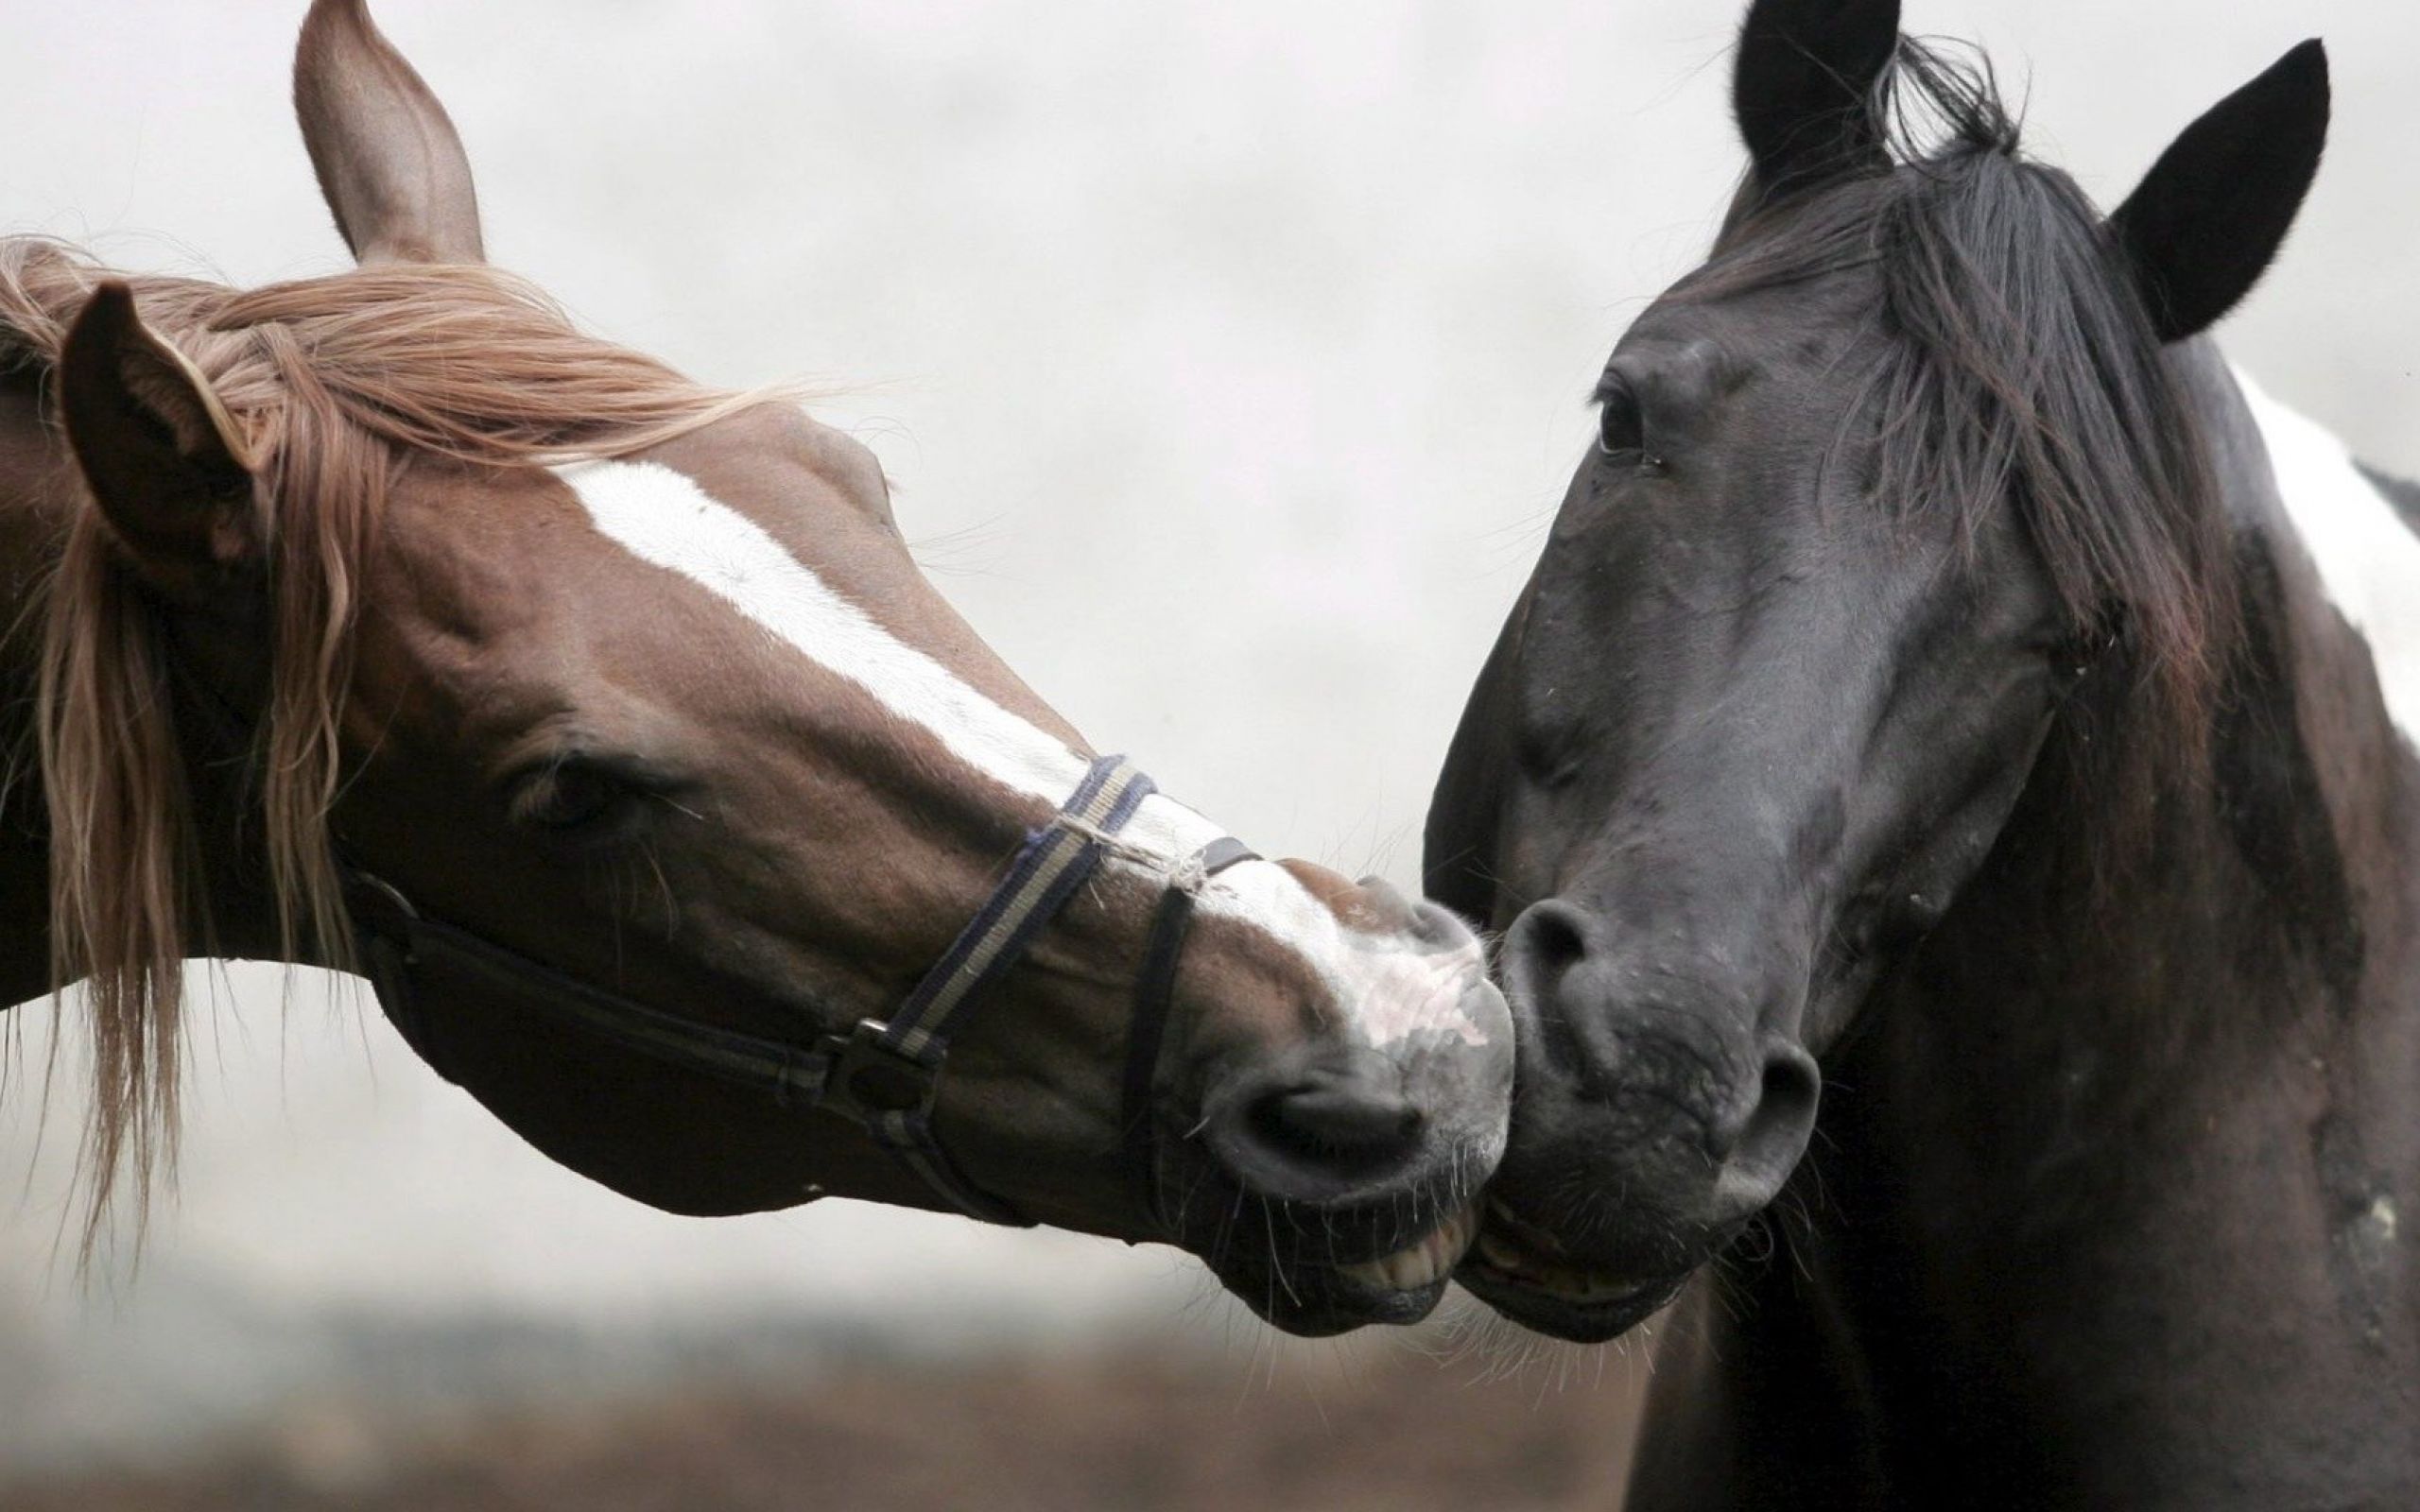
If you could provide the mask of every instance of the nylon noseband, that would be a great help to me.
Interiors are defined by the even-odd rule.
[[[822,1108],[850,1120],[961,1213],[994,1223],[1028,1227],[1031,1221],[967,1178],[941,1147],[931,1123],[952,1036],[1094,871],[1154,785],[1138,768],[1115,756],[1098,758],[1052,819],[1028,836],[994,890],[887,1020],[869,1019],[804,1046],[701,1024],[598,988],[419,910],[397,888],[356,868],[345,866],[363,967],[382,1007],[415,1051],[449,1079],[458,1080],[439,1057],[420,998],[423,984],[513,999],[653,1058],[766,1090],[786,1105]],[[1171,875],[1154,913],[1136,982],[1122,1087],[1122,1162],[1154,1217],[1162,1216],[1155,1177],[1154,1083],[1182,952],[1199,891],[1213,875],[1255,855],[1233,837],[1221,837],[1184,861]]]

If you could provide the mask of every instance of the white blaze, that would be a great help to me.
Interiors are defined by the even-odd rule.
[[[1013,793],[1056,808],[1080,782],[1090,764],[1053,736],[991,700],[930,656],[899,641],[857,606],[840,595],[752,520],[710,496],[688,475],[658,463],[597,460],[557,469],[599,532],[640,558],[697,583],[773,638],[869,694],[894,716],[931,733],[956,759]],[[1453,951],[1351,932],[1282,867],[1248,864],[1220,874],[1200,895],[1200,911],[1253,925],[1305,959],[1373,1046],[1447,1035],[1477,1045],[1489,1036],[1465,1007],[1466,991],[1484,972],[1477,945]],[[1155,794],[1146,800],[1118,838],[1164,874],[1225,831],[1170,799]],[[1114,853],[1113,864],[1142,865]]]
[[[2420,542],[2386,497],[2360,472],[2344,443],[2309,419],[2273,400],[2238,368],[2234,373],[2258,425],[2282,500],[2335,608],[2368,643],[2387,713],[2408,741],[2420,742]]]

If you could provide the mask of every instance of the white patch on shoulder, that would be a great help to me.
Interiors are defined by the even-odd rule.
[[[2409,742],[2420,743],[2420,538],[2406,526],[2389,500],[2358,470],[2346,444],[2314,421],[2273,399],[2238,368],[2234,373],[2261,432],[2281,499],[2318,572],[2329,600],[2369,645],[2388,715]]]
[[[829,585],[753,521],[713,497],[684,473],[651,461],[594,460],[557,468],[598,531],[641,559],[693,580],[773,637],[829,672],[864,689],[895,716],[932,734],[953,757],[1011,792],[1056,809],[1081,780],[1090,764],[1054,736],[993,701],[927,654],[903,643]],[[1379,1048],[1447,1035],[1477,1045],[1489,1038],[1467,1005],[1467,988],[1484,976],[1478,946],[1457,950],[1349,931],[1287,870],[1272,864],[1234,867],[1202,889],[1199,909],[1253,925],[1304,958],[1371,1043]],[[1162,877],[1225,831],[1163,794],[1149,797],[1120,835],[1122,861]]]

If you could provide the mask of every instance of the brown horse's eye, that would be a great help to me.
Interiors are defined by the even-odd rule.
[[[526,826],[558,835],[567,835],[597,829],[628,811],[636,795],[630,786],[607,771],[576,760],[557,765],[523,782],[511,804],[513,818]]]

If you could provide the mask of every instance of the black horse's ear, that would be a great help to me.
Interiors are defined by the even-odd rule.
[[[2328,69],[2323,43],[2308,40],[2194,122],[2165,150],[2139,186],[2108,221],[2113,237],[2127,260],[2162,341],[2180,341],[2208,328],[2250,291],[2275,254],[2305,198],[2321,160],[2330,111]]]
[[[1868,101],[1897,48],[1900,9],[1899,0],[1754,0],[1742,27],[1735,69],[1734,110],[1761,196],[1772,197],[1841,171],[1871,166],[1881,159],[1885,148]]]
[[[128,284],[112,281],[99,284],[73,322],[58,363],[59,404],[70,445],[101,515],[139,573],[155,588],[179,600],[194,601],[258,564],[262,537],[244,438],[209,384],[185,357],[142,324]]]

